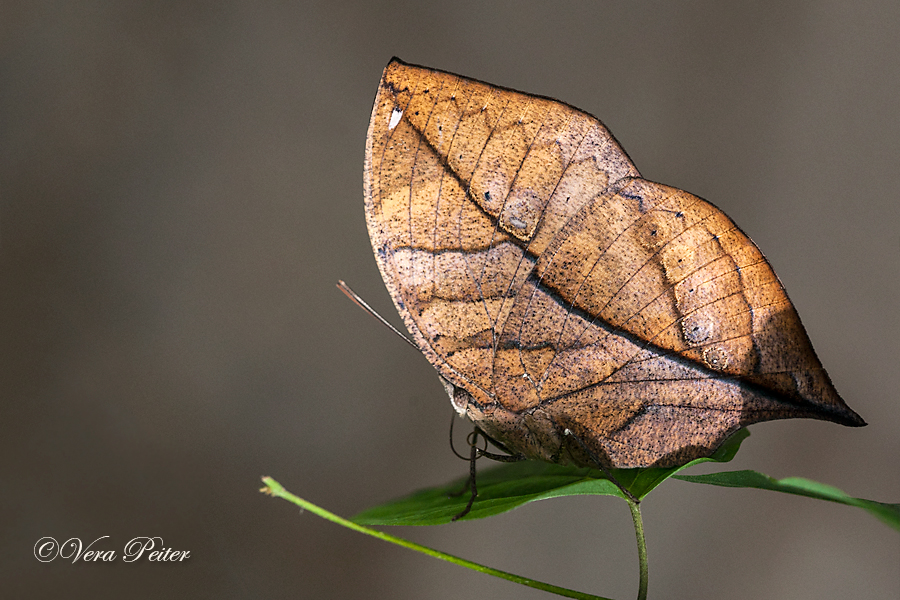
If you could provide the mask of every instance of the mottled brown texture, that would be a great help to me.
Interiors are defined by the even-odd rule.
[[[456,409],[512,451],[543,460],[592,464],[576,444],[564,440],[569,429],[610,467],[674,466],[711,453],[739,427],[767,420],[806,416],[854,426],[865,422],[841,400],[817,358],[782,285],[755,244],[718,208],[686,192],[642,179],[623,149],[597,119],[565,104],[394,60],[385,68],[368,130],[365,171],[366,212],[371,241],[386,285],[415,342],[444,379]]]

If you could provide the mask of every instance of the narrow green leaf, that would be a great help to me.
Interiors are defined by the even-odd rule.
[[[676,475],[675,478],[684,481],[729,487],[752,488],[775,491],[835,502],[864,509],[893,528],[900,530],[900,504],[883,503],[850,496],[838,488],[800,477],[791,477],[778,480],[758,472],[749,470],[724,472],[701,475]]]
[[[583,600],[610,600],[610,599],[546,583],[492,568],[452,555],[376,530],[365,527],[341,517],[289,492],[280,484],[270,477],[262,477],[265,486],[260,491],[275,497],[279,497],[315,514],[320,517],[347,528],[408,549],[476,571],[561,596]]]
[[[480,519],[505,512],[529,502],[557,497],[579,495],[607,495],[625,498],[621,491],[602,471],[533,461],[506,464],[479,471],[477,480],[478,496],[471,510],[462,520]],[[407,497],[365,510],[352,518],[355,523],[367,525],[434,525],[448,523],[465,508],[469,498],[468,491],[459,494],[467,480],[463,478],[448,485],[419,491]],[[732,459],[749,433],[745,428],[730,437],[711,457],[698,459],[679,468],[612,469],[613,476],[637,498],[641,499],[667,478],[684,469],[703,462],[726,462]]]

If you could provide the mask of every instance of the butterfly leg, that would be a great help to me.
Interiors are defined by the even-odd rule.
[[[498,454],[485,451],[489,442],[493,444],[503,451],[508,452],[504,445],[490,437],[486,433],[476,426],[467,438],[470,449],[470,455],[468,459],[470,466],[470,474],[463,488],[458,492],[448,494],[448,498],[459,496],[470,490],[470,497],[465,509],[451,519],[455,521],[466,515],[471,509],[477,495],[476,472],[477,474],[476,462],[481,456],[500,462],[517,462],[525,459],[525,455],[517,454]],[[452,437],[453,421],[451,421],[450,438],[452,451],[459,457],[465,459],[462,455],[457,452],[453,446]],[[485,440],[485,450],[478,447],[479,436]]]
[[[456,495],[460,495],[468,489],[470,490],[470,496],[466,507],[459,513],[452,518],[452,521],[456,521],[469,513],[477,496],[476,471],[476,461],[479,456],[479,450],[477,446],[478,429],[476,428],[473,434],[470,447],[470,473],[465,487]]]

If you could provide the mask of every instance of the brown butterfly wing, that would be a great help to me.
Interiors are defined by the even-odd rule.
[[[565,104],[393,60],[385,70],[369,127],[365,167],[366,213],[373,248],[386,285],[415,341],[450,386],[455,406],[510,449],[539,459],[586,464],[588,459],[563,441],[563,430],[569,429],[613,467],[679,464],[711,453],[726,437],[745,424],[778,418],[813,417],[859,426],[863,421],[841,401],[823,370],[778,279],[754,244],[718,208],[688,193],[643,180],[622,149],[598,120]]]

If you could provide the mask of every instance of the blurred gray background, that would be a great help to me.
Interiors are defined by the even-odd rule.
[[[548,596],[360,536],[258,492],[260,475],[271,475],[305,498],[347,516],[382,501],[466,474],[466,464],[453,457],[446,441],[451,408],[430,364],[339,294],[333,284],[342,277],[390,320],[399,323],[371,253],[363,215],[362,168],[366,127],[381,71],[391,56],[566,101],[602,118],[646,177],[697,193],[722,208],[758,243],[783,281],[835,386],[870,425],[858,430],[806,419],[759,424],[730,468],[817,479],[869,499],[900,502],[900,341],[900,5],[895,0],[708,2],[412,2],[0,3],[0,565],[4,596],[26,598],[543,598]],[[643,504],[650,556],[651,598],[899,598],[900,536],[861,510],[803,498],[670,481]],[[613,598],[633,598],[638,584],[634,536],[626,504],[611,498],[571,498],[537,503],[489,520],[392,532],[502,569]],[[167,546],[192,552],[186,563],[40,564],[31,553],[42,536],[104,540],[96,548],[118,550],[135,536],[161,536]]]

